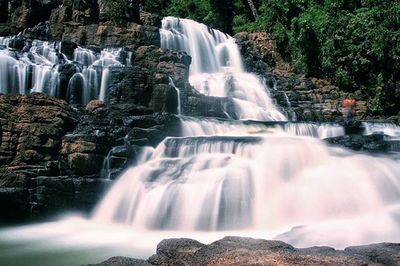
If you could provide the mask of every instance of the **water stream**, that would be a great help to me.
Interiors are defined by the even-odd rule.
[[[130,59],[128,55],[125,61],[121,59],[122,49],[115,49],[107,48],[98,53],[86,48],[79,47],[74,50],[73,57],[70,61],[65,55],[61,53],[61,43],[55,42],[47,42],[36,40],[31,42],[25,41],[24,48],[20,51],[9,47],[10,41],[19,37],[15,36],[7,38],[0,38],[0,93],[9,94],[28,94],[34,92],[40,92],[45,93],[51,96],[64,99],[72,103],[87,104],[90,100],[97,99],[105,101],[107,96],[107,90],[110,77],[110,67],[120,67],[130,65]],[[70,64],[74,65],[72,76],[66,80],[68,86],[64,87],[61,83],[62,68]]]

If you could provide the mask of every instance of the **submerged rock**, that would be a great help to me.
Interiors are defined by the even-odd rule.
[[[392,145],[394,149],[395,147],[393,146],[399,142],[393,142],[388,139],[386,135],[380,134],[374,134],[372,135],[347,135],[331,138],[325,139],[328,143],[341,146],[348,148],[352,150],[359,151],[374,153],[387,153],[393,150]]]

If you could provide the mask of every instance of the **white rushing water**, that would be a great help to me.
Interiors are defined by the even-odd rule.
[[[296,234],[287,233],[283,238],[300,246],[313,245],[321,243],[341,247],[351,244],[359,244],[377,241],[400,241],[400,221],[395,218],[400,212],[400,179],[397,174],[400,169],[400,164],[396,160],[357,154],[337,148],[330,148],[317,139],[268,133],[263,135],[251,136],[218,136],[179,138],[168,138],[156,148],[151,158],[144,163],[128,170],[123,174],[100,204],[94,216],[96,221],[113,223],[117,222],[130,225],[135,230],[160,230],[164,229],[189,231],[204,230],[243,230],[243,232],[262,231],[277,232],[297,226],[304,226],[308,230],[313,227],[324,228],[323,237],[305,238],[296,238]],[[348,230],[353,229],[351,236],[337,237],[337,221],[343,221],[342,228]],[[379,229],[365,217],[375,215],[376,219],[382,222]]]
[[[7,38],[1,37],[0,44],[4,46],[0,51],[0,93],[11,94],[28,94],[32,92],[41,92],[57,98],[65,97],[65,100],[70,101],[74,98],[75,103],[85,104],[94,99],[106,100],[110,74],[109,67],[130,65],[130,58],[126,58],[126,62],[121,63],[118,58],[123,49],[103,49],[99,55],[90,49],[79,47],[75,49],[72,60],[68,60],[66,56],[60,52],[62,44],[53,42],[46,42],[35,40],[31,43],[25,42],[25,46],[21,52],[15,50],[8,47],[12,38]],[[75,73],[70,79],[65,92],[61,92],[60,83],[60,66],[67,63],[72,63],[76,64]]]
[[[276,120],[283,121],[287,119],[277,108],[269,96],[269,91],[257,76],[253,74],[245,72],[238,46],[236,45],[235,40],[226,34],[189,19],[182,19],[171,17],[165,17],[162,22],[162,29],[160,30],[161,40],[161,46],[173,50],[184,51],[191,55],[192,59],[189,81],[200,93],[211,96],[224,97],[229,97],[233,99],[236,111],[236,116],[238,119],[269,120]]]
[[[279,123],[265,123],[254,121],[239,121],[221,120],[210,118],[181,117],[182,125],[182,136],[206,136],[221,135],[240,136],[260,134],[272,132],[297,136],[305,136],[323,139],[325,138],[343,136],[345,133],[343,127],[337,124],[327,124],[305,123],[293,123],[289,122]]]

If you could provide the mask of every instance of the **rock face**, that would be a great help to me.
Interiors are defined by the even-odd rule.
[[[255,32],[257,33],[239,33],[234,36],[236,39],[243,57],[246,68],[250,71],[258,73],[262,77],[264,77],[271,90],[271,94],[277,101],[280,106],[284,107],[290,117],[299,121],[341,121],[341,101],[347,97],[352,97],[356,99],[358,103],[356,109],[357,116],[361,117],[365,116],[366,108],[366,102],[357,95],[349,95],[330,83],[329,81],[320,79],[302,76],[294,73],[289,64],[285,62],[277,51],[276,43],[270,35],[266,33]]]
[[[65,134],[76,126],[77,122],[77,114],[66,102],[49,97],[43,94],[31,94],[27,96],[10,96],[0,95],[0,101],[1,141],[0,166],[6,166],[10,167],[14,166],[31,165],[50,162],[57,158],[59,149],[61,145],[61,139]]]
[[[7,215],[6,219],[11,219],[29,214],[32,202],[29,189],[33,189],[36,185],[31,183],[31,178],[40,175],[58,175],[58,153],[61,147],[62,137],[69,131],[74,129],[77,123],[77,114],[66,102],[52,98],[42,94],[33,94],[26,96],[0,95],[0,194],[8,200],[0,201],[0,205],[10,208],[10,213],[1,212],[0,216]]]
[[[8,7],[10,12],[10,16],[4,16],[9,19],[5,20],[3,17],[1,22],[9,22],[9,27],[15,29],[16,31],[20,31],[28,27],[31,27],[37,24],[37,23],[46,21],[50,16],[51,10],[59,5],[59,1],[53,0],[46,1],[34,0],[24,0],[20,1],[2,1],[1,7]]]
[[[114,258],[97,265],[136,265],[135,263],[139,263],[138,265],[283,265],[350,265],[354,266],[369,265],[400,265],[400,244],[384,243],[364,246],[348,247],[344,251],[335,249],[328,247],[315,247],[299,249],[280,241],[270,241],[257,239],[236,237],[226,237],[209,245],[205,245],[194,240],[188,239],[169,239],[161,241],[157,247],[157,253],[147,260],[148,264],[139,264],[144,262],[126,258]]]
[[[81,46],[94,45],[98,45],[101,47],[107,47],[111,46],[116,47],[128,46],[131,45],[137,47],[144,45],[159,45],[159,32],[157,27],[145,26],[134,23],[128,23],[126,26],[122,27],[112,25],[106,22],[97,24],[83,25],[72,22],[66,22],[64,23],[50,23],[50,33],[52,39],[60,39],[64,41],[72,41]]]

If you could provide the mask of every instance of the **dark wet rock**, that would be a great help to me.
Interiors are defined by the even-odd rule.
[[[346,135],[338,137],[331,138],[325,139],[328,143],[345,147],[352,150],[359,151],[374,153],[386,153],[392,151],[398,143],[392,141],[386,136],[382,134],[375,134],[371,135]]]
[[[64,54],[69,58],[67,59],[73,59],[73,54],[75,49],[78,47],[77,44],[71,41],[66,40],[66,41],[61,42],[61,50],[60,52]]]
[[[62,210],[63,212],[74,211],[89,213],[104,194],[104,192],[111,184],[110,180],[101,179],[96,176],[87,177],[71,176],[61,176],[51,177],[48,176],[44,177],[39,177],[35,178],[30,181],[29,192],[30,197],[31,213],[33,217],[37,216],[41,218],[45,216],[56,215]]]
[[[86,266],[149,266],[153,265],[144,260],[136,259],[125,257],[113,257],[103,262],[96,264],[90,264]]]
[[[161,28],[161,25],[162,17],[157,15],[153,14],[143,11],[141,11],[140,14],[140,21],[142,25],[151,26],[159,28]]]
[[[0,219],[3,223],[14,222],[19,221],[21,218],[30,216],[29,193],[27,188],[17,187],[4,187],[0,186],[0,208],[1,210],[0,215]],[[0,180],[4,178],[1,177],[2,174],[0,174]]]
[[[349,135],[354,134],[363,134],[363,133],[365,129],[361,121],[357,121],[355,120],[353,121],[348,121],[343,123],[344,129],[345,129],[345,133]]]
[[[31,39],[48,40],[49,38],[50,31],[50,27],[48,22],[41,22],[34,26],[35,27],[25,29],[23,32],[23,34],[24,38]]]
[[[60,65],[58,70],[59,72],[59,89],[60,93],[59,98],[67,100],[67,95],[69,82],[74,74],[77,72],[77,68],[75,64],[73,63],[66,63],[68,64],[64,64]]]
[[[49,19],[52,9],[57,7],[59,5],[59,1],[53,0],[48,1],[32,0],[24,0],[20,1],[9,1],[9,8],[11,16],[9,17],[8,22],[14,27],[20,30],[30,27],[32,27],[38,23],[43,22]]]
[[[184,54],[172,52],[153,46],[141,46],[133,53],[133,67],[123,69],[125,73],[119,76],[113,74],[114,79],[111,83],[109,101],[112,104],[128,102],[126,103],[132,103],[146,107],[156,112],[167,112],[176,113],[178,104],[177,91],[170,84],[169,78],[175,79],[177,84],[185,84],[191,58]]]
[[[9,47],[17,50],[22,50],[24,48],[25,44],[25,39],[21,37],[17,36],[12,38],[11,38],[9,43]]]
[[[99,21],[99,8],[98,1],[96,0],[75,0],[73,1],[72,10],[72,14],[71,18],[73,22],[85,24],[89,24],[98,23]]]
[[[107,170],[116,174],[123,170],[128,164],[134,160],[138,152],[132,145],[146,146],[147,145],[156,145],[169,135],[175,136],[181,132],[178,130],[180,121],[176,116],[170,114],[154,113],[150,109],[127,103],[125,104],[117,104],[105,106],[101,105],[81,116],[80,121],[75,131],[63,138],[62,145],[60,152],[60,170],[63,175],[96,175],[100,174],[105,162],[110,169]],[[144,137],[131,132],[144,131],[153,133]],[[108,173],[103,173],[101,177],[107,177]],[[119,151],[125,149],[123,154]],[[119,150],[117,146],[123,146]]]

